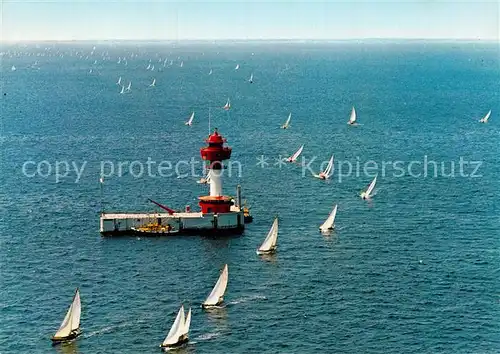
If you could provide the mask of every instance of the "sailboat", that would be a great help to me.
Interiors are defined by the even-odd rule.
[[[230,101],[228,97],[226,104],[222,107],[222,108],[226,110],[229,110],[231,107]]]
[[[121,75],[116,83],[116,85],[121,85],[122,76],[121,78]]]
[[[181,61],[180,66],[181,67],[183,67],[183,61]],[[171,62],[172,64],[172,61]]]
[[[185,343],[189,340],[188,336],[191,319],[191,308],[189,309],[186,317],[185,318],[184,308],[182,304],[181,307],[172,326],[165,339],[160,346],[163,350],[170,348],[178,347]]]
[[[59,328],[51,339],[54,345],[55,344],[62,342],[71,340],[79,336],[81,333],[80,329],[81,305],[79,289],[77,288],[74,295],[73,300]]]
[[[356,112],[354,107],[352,107],[352,109],[350,117],[348,123],[350,125],[357,125],[356,120]]]
[[[370,184],[365,192],[362,192],[360,196],[361,196],[362,199],[371,199],[373,190],[374,190],[375,184],[376,184],[377,176],[375,176],[375,177]]]
[[[253,83],[253,73],[252,73],[249,80],[249,83]]]
[[[201,178],[197,183],[202,184],[209,184],[211,181],[211,172],[210,172],[211,170],[210,169],[206,177],[205,178]]]
[[[185,125],[191,126],[195,115],[195,111],[194,113],[193,111],[188,121],[184,123],[186,124]]]
[[[151,64],[149,63],[146,69],[146,70],[150,70],[151,66]]]
[[[483,118],[478,121],[482,123],[487,123],[488,120],[491,114],[491,110],[489,110],[489,111]]]
[[[264,241],[261,245],[257,250],[256,253],[259,255],[274,253],[276,250],[276,245],[278,233],[278,218],[276,217],[273,223],[271,228],[268,233]]]
[[[154,71],[154,67],[155,68],[154,64],[153,64],[150,70],[153,71]]]
[[[304,145],[302,145],[293,155],[288,158],[287,159],[288,162],[296,162],[296,161],[302,152]]]
[[[333,168],[334,156],[332,155],[325,170],[321,172],[317,175],[314,175],[314,177],[324,180],[325,180],[331,177]]]
[[[329,231],[334,229],[335,225],[334,224],[337,211],[337,205],[335,205],[332,211],[329,215],[327,219],[319,228],[321,232],[325,233]]]
[[[129,83],[126,89],[127,92],[130,92],[131,90],[131,81],[129,81]]]
[[[13,65],[12,64],[11,71],[16,71],[16,67]]]
[[[149,86],[150,87],[155,87],[156,79],[154,78],[152,82]]]
[[[289,127],[292,114],[290,112],[289,115],[286,121],[281,127],[283,129],[288,129]]]
[[[125,86],[123,85],[122,84],[120,94],[124,94],[125,92]]]
[[[238,70],[240,66],[239,65],[238,63],[235,68],[235,70]]]
[[[227,287],[228,279],[228,266],[226,263],[214,287],[202,306],[204,308],[214,307],[220,305],[223,301],[223,297]]]
[[[212,70],[211,68],[208,74],[209,75],[211,75],[213,71]]]

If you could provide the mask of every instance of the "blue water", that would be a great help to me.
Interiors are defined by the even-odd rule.
[[[500,351],[500,217],[497,199],[500,175],[500,55],[497,43],[386,42],[190,44],[146,43],[72,43],[9,45],[2,46],[1,128],[0,353],[157,353],[181,303],[194,306],[189,346],[180,352],[221,353],[281,352],[286,353],[495,353]],[[209,109],[212,128],[217,126],[233,148],[232,161],[240,161],[243,173],[225,177],[224,191],[232,195],[239,182],[255,218],[241,237],[101,238],[97,219],[101,206],[100,161],[123,162],[172,161],[197,159],[208,132]],[[207,193],[207,187],[194,183],[199,177],[136,177],[125,166],[123,176],[107,176],[101,193],[105,210],[141,211],[156,210],[146,199],[150,197],[171,207],[196,206],[196,197]],[[82,336],[70,345],[51,348],[50,337],[57,329],[78,285],[82,300]],[[316,171],[334,153],[336,164],[334,178],[326,182],[315,179],[299,165],[274,166],[276,156],[289,156],[303,143],[306,162],[317,156],[311,167]],[[57,183],[55,175],[26,177],[21,170],[25,161],[45,161],[54,167],[56,160],[85,165],[79,182],[74,170]],[[210,291],[224,263],[228,263],[230,278],[225,300],[227,307],[215,313],[205,313],[198,307]],[[424,162],[424,157],[437,163],[436,177],[431,163],[428,177],[397,176],[391,165],[382,173],[381,162]],[[280,215],[279,253],[267,260],[254,254],[276,215]],[[361,166],[370,159],[379,164],[377,193],[372,202],[362,201],[358,195],[376,173],[364,174]],[[339,205],[335,232],[325,237],[317,231],[335,203]],[[459,159],[482,162],[474,178],[458,175]],[[132,81],[132,93],[121,95],[115,83],[120,75],[125,85]],[[340,179],[338,164],[351,162],[355,172]],[[359,127],[346,126],[352,105],[358,110]],[[449,175],[452,162],[456,164],[455,178],[443,176],[440,163]],[[477,122],[491,108],[493,112],[488,125]],[[193,110],[197,113],[192,128],[183,125]],[[278,129],[291,111],[291,129]],[[271,164],[264,168],[255,164],[262,154]],[[228,113],[220,109],[229,96],[233,107]],[[156,71],[146,71],[150,59]],[[116,62],[126,55],[128,64]],[[34,173],[37,168],[30,165],[26,172]],[[470,176],[473,165],[463,168]],[[147,87],[156,77],[156,88]],[[254,72],[254,84],[246,81]],[[417,163],[414,172],[424,172]]]

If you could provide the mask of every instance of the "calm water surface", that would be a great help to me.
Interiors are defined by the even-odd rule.
[[[497,200],[500,175],[500,84],[499,47],[492,44],[404,42],[398,43],[238,44],[120,44],[79,42],[68,44],[47,43],[4,46],[2,57],[1,136],[0,353],[157,353],[181,303],[194,307],[189,345],[182,353],[268,352],[273,353],[495,353],[500,351],[499,208]],[[102,198],[98,182],[101,161],[128,162],[199,160],[199,150],[207,134],[209,109],[212,128],[217,126],[233,148],[232,161],[240,161],[242,173],[225,178],[224,190],[231,195],[239,182],[255,216],[242,237],[101,238],[97,227]],[[104,182],[103,199],[105,210],[154,211],[147,197],[180,209],[209,190],[195,182],[199,177],[135,177],[126,167],[120,178],[117,171]],[[83,335],[73,344],[51,348],[50,337],[59,326],[76,287],[81,287]],[[325,182],[314,179],[298,165],[275,166],[277,156],[288,156],[304,143],[304,156],[315,171],[334,153],[336,161],[334,179]],[[53,173],[48,178],[23,176],[23,162],[68,161],[84,169],[77,184],[74,169],[57,184]],[[230,279],[224,309],[208,314],[199,309],[225,263],[229,264]],[[254,254],[276,215],[280,216],[279,252],[266,260]],[[437,162],[437,178],[430,163],[427,177],[399,176],[390,163],[424,162],[424,158]],[[370,159],[379,164],[377,194],[370,204],[357,196],[373,177],[363,173],[363,164]],[[335,203],[339,205],[335,233],[324,237],[317,231]],[[459,177],[459,160],[481,161],[477,178]],[[345,124],[354,104],[361,125],[352,129]],[[132,81],[132,93],[121,95],[116,82],[120,75],[125,85]],[[339,181],[339,163],[346,172],[348,161],[353,165],[353,173]],[[493,112],[488,125],[476,122],[491,108]],[[278,129],[292,111],[291,129]],[[229,96],[233,107],[229,113],[220,109]],[[196,114],[193,127],[183,126],[193,110]],[[267,168],[255,164],[261,155],[269,159]],[[443,176],[441,162],[447,176],[455,163],[455,178]],[[424,171],[420,164],[413,164],[415,173]],[[475,169],[469,164],[463,171],[469,175]],[[156,70],[145,70],[151,60]],[[383,175],[381,162],[389,162]],[[147,87],[156,77],[156,88]],[[254,84],[246,81],[253,72]]]

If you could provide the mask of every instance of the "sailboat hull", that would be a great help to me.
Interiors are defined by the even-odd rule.
[[[332,226],[332,227],[325,229],[318,228],[320,229],[318,230],[322,233],[327,233],[333,231],[335,228],[335,226]]]
[[[170,345],[160,345],[160,349],[161,347],[163,351],[167,351],[170,349],[178,348],[181,347],[187,343],[188,343],[189,339],[188,336],[184,335],[185,336],[181,336],[178,342],[174,344]]]
[[[256,251],[257,255],[265,255],[274,254],[276,251],[276,247],[274,247],[269,250],[265,251],[258,250]]]
[[[214,305],[210,305],[202,304],[201,307],[202,308],[206,310],[214,309],[223,308],[225,307],[223,303],[224,302],[220,302]]]
[[[78,329],[73,331],[66,337],[53,337],[51,338],[52,342],[52,345],[56,345],[62,343],[70,341],[76,338],[82,333],[80,329]]]

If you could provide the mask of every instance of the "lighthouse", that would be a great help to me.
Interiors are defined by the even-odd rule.
[[[231,153],[231,148],[223,145],[226,143],[226,139],[221,136],[215,128],[213,135],[212,133],[205,141],[209,145],[200,149],[201,158],[205,161],[209,163],[208,167],[210,178],[210,194],[207,196],[203,196],[199,197],[199,204],[203,214],[216,213],[230,213],[233,202],[231,197],[222,195],[222,177],[225,166],[224,165],[224,161],[230,159]]]
[[[167,235],[180,233],[187,234],[239,234],[243,232],[245,222],[251,222],[251,217],[248,213],[248,208],[242,207],[241,198],[241,188],[238,184],[236,192],[236,200],[229,196],[223,195],[222,180],[223,172],[225,168],[224,161],[230,160],[232,149],[225,145],[226,141],[216,129],[205,141],[207,145],[200,149],[201,158],[208,164],[210,192],[208,195],[198,197],[201,211],[193,211],[189,208],[184,211],[177,211],[150,199],[155,205],[161,208],[163,212],[137,213],[124,213],[102,212],[100,219],[100,231],[102,235],[138,234],[145,235]]]

